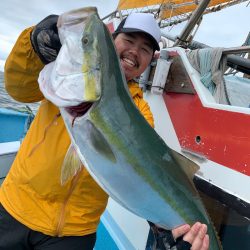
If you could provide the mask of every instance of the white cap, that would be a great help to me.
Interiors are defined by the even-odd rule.
[[[159,50],[159,45],[158,43],[160,42],[161,34],[160,28],[157,23],[153,15],[154,14],[146,13],[132,13],[126,18],[122,20],[122,21],[113,34],[125,33],[142,32],[147,34],[151,39],[152,40],[154,49]]]

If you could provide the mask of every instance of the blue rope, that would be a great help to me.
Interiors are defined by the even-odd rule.
[[[212,65],[211,54],[211,49],[209,48],[205,49],[203,49],[199,50],[200,69],[201,79],[201,81],[204,85],[210,92],[213,95],[215,91],[215,84],[212,80],[212,76],[211,69]]]

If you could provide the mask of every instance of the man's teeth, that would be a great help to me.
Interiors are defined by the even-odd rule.
[[[131,60],[127,58],[123,58],[123,62],[124,61],[128,64],[132,66],[135,66],[135,63]]]

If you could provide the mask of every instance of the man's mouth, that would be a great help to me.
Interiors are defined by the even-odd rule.
[[[138,67],[138,63],[133,60],[130,59],[125,57],[122,57],[121,59],[124,63],[125,61],[125,64],[131,67]]]

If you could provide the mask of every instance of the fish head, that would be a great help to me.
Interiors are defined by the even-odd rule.
[[[84,98],[87,100],[93,100],[95,101],[99,99],[101,94],[101,63],[105,63],[102,60],[100,51],[101,49],[102,38],[97,31],[100,25],[102,24],[97,12],[89,16],[85,23],[84,31],[82,34],[81,43],[83,55],[82,56],[82,69],[84,80],[85,85],[84,86]]]
[[[101,75],[100,66],[101,62],[100,45],[102,42],[102,37],[96,33],[96,29],[103,24],[98,15],[96,7],[88,7],[67,12],[60,15],[57,24],[59,36],[62,46],[56,60],[53,72],[53,85],[52,87],[54,94],[58,94],[61,100],[62,98],[65,104],[64,106],[74,106],[84,102],[92,102],[97,101],[100,97],[101,88],[100,87],[100,81]],[[67,103],[64,101],[67,99]]]
[[[96,7],[88,7],[64,13],[60,15],[57,24],[59,37],[62,45],[54,65],[51,65],[52,70],[44,72],[44,84],[39,84],[45,88],[44,94],[46,98],[53,102],[57,107],[71,107],[76,106],[86,102],[95,102],[101,99],[104,94],[104,85],[109,82],[111,78],[116,78],[115,83],[123,82],[120,64],[113,41],[112,37],[106,26],[99,17]],[[110,89],[105,88],[107,93]],[[116,88],[113,85],[111,89]]]
[[[104,97],[109,98],[109,95],[113,93],[114,89],[116,89],[119,84],[124,86],[126,89],[127,83],[118,57],[116,48],[111,34],[106,26],[99,17],[97,13],[96,13],[89,16],[87,21],[86,19],[83,35],[81,40],[83,51],[83,64],[82,71],[86,73],[85,78],[85,94],[90,96],[94,93],[100,94],[99,99]]]

